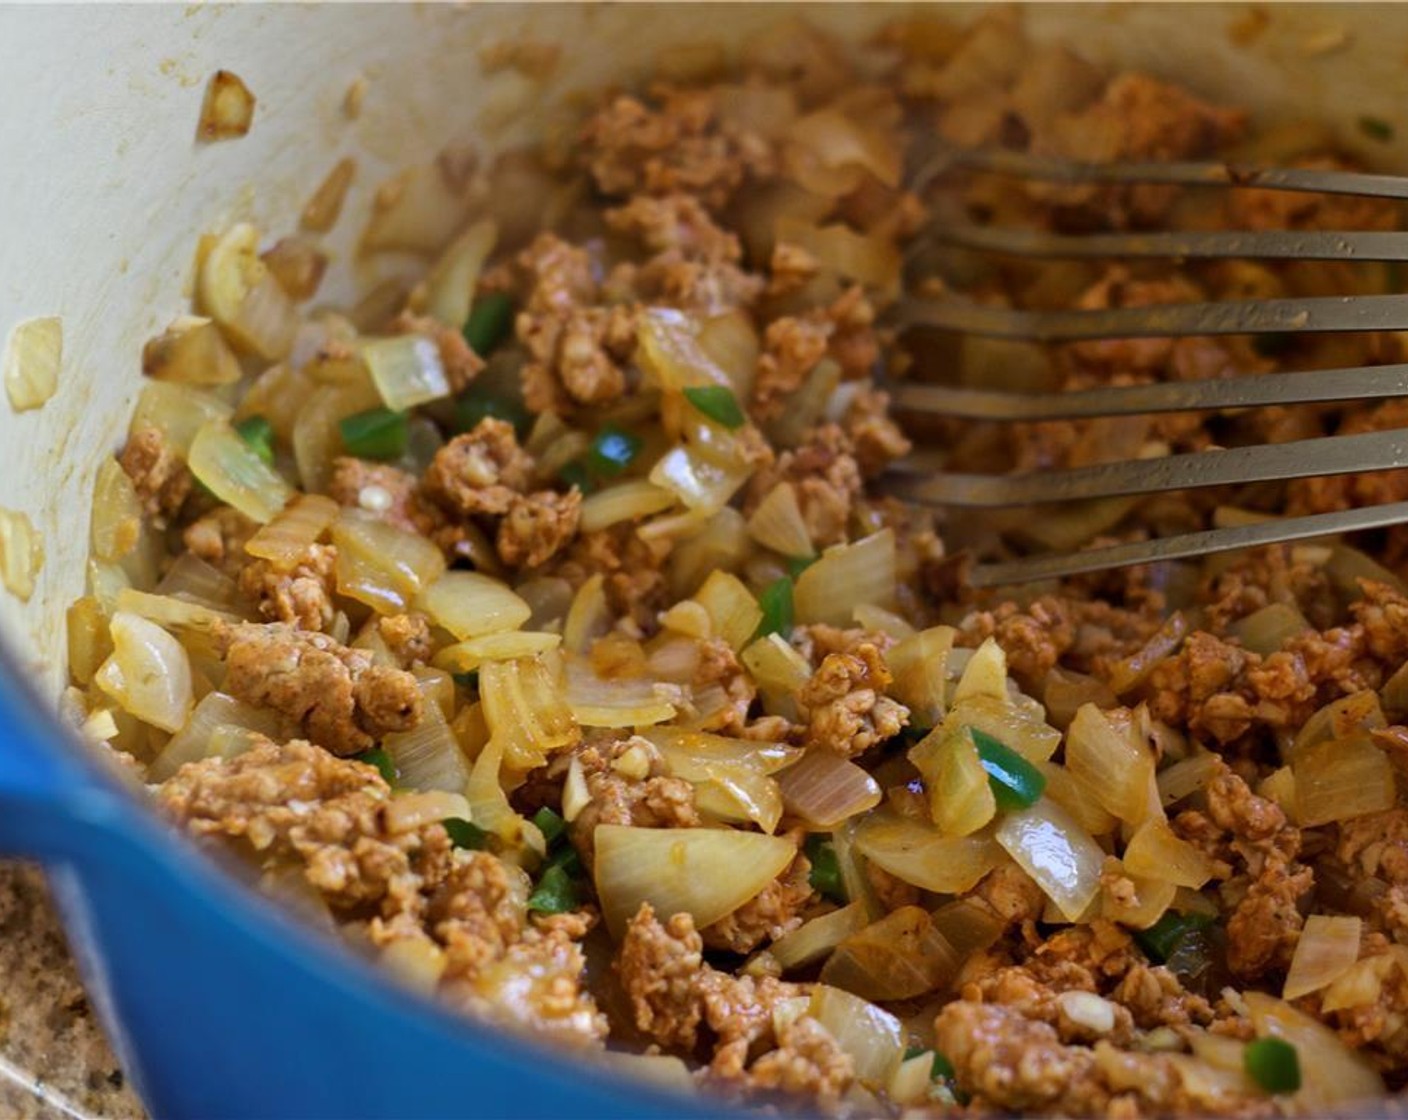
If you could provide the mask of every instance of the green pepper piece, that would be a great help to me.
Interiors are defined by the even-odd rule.
[[[530,911],[549,914],[559,914],[574,910],[578,904],[576,887],[567,871],[561,866],[548,866],[528,900],[527,906]]]
[[[533,824],[538,827],[550,848],[564,834],[567,826],[565,820],[557,813],[550,808],[544,806],[537,811],[531,819]]]
[[[753,636],[753,641],[777,632],[786,638],[792,630],[794,619],[793,582],[790,577],[782,577],[767,586],[758,596],[758,603],[763,612],[763,616]]]
[[[1040,798],[1046,786],[1045,776],[1025,758],[989,734],[976,728],[969,728],[999,809],[1009,811],[1028,808]]]
[[[361,459],[388,460],[397,458],[405,453],[408,439],[407,414],[382,407],[368,410],[344,418],[339,425],[343,446],[349,454]]]
[[[608,479],[618,476],[630,466],[644,445],[643,438],[609,424],[597,434],[588,455],[588,467],[597,478]]]
[[[461,818],[446,818],[441,822],[455,847],[470,850],[482,850],[488,847],[489,834],[483,829],[469,821]]]
[[[266,465],[273,465],[274,461],[273,439],[274,433],[271,423],[264,416],[254,415],[234,424],[235,431]]]
[[[1178,913],[1170,910],[1151,926],[1135,933],[1135,939],[1150,957],[1158,963],[1164,963],[1172,956],[1180,941],[1187,935],[1204,930],[1213,923],[1210,915],[1195,913]]]
[[[1273,1094],[1293,1093],[1301,1087],[1301,1075],[1297,1051],[1291,1043],[1276,1037],[1257,1038],[1248,1043],[1244,1049],[1243,1062],[1246,1073],[1266,1091]]]
[[[374,748],[353,756],[354,760],[370,765],[376,768],[388,785],[394,785],[398,777],[398,773],[393,760],[388,752],[382,748]]]
[[[848,901],[834,847],[826,834],[812,834],[806,841],[804,851],[811,864],[809,879],[810,885],[822,895],[844,906]]]
[[[741,428],[746,422],[746,416],[733,392],[728,388],[717,385],[686,387],[683,391],[684,395],[695,409],[710,419],[729,429]]]
[[[514,302],[507,293],[499,292],[486,293],[475,300],[462,332],[465,340],[477,356],[486,357],[501,343],[508,334],[513,322],[514,312]]]

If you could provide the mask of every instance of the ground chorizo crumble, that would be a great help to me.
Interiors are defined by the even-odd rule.
[[[1353,475],[965,521],[879,497],[871,484],[919,438],[966,471],[1036,470],[1403,426],[1404,405],[1369,403],[1010,425],[892,420],[886,378],[1000,378],[1007,388],[1076,389],[1402,360],[1403,336],[1136,339],[1044,347],[898,335],[890,313],[903,284],[939,286],[992,306],[1110,308],[1249,296],[1370,293],[1390,280],[1377,264],[977,265],[915,236],[946,212],[1071,232],[1173,223],[1265,229],[1397,229],[1397,209],[1382,200],[1273,192],[1028,184],[973,174],[918,196],[906,187],[936,140],[1077,158],[1179,160],[1263,152],[1247,116],[1142,72],[1106,75],[1065,48],[1028,43],[1012,10],[957,29],[925,15],[894,22],[854,65],[846,47],[800,25],[749,46],[738,70],[602,96],[564,143],[461,167],[453,181],[500,223],[484,269],[449,256],[397,307],[369,300],[348,318],[312,311],[272,366],[236,331],[252,379],[217,393],[161,382],[222,432],[232,404],[248,454],[238,486],[195,461],[191,421],[147,406],[117,459],[125,485],[106,494],[133,519],[95,543],[94,586],[74,617],[113,622],[73,664],[77,703],[131,765],[148,767],[157,802],[195,838],[239,853],[272,889],[419,988],[499,1024],[573,1044],[672,1055],[678,1074],[731,1097],[853,1115],[1268,1116],[1325,1099],[1318,1063],[1398,1092],[1408,1079],[1408,686],[1408,530],[1121,571],[993,593],[966,584],[972,554],[1129,541],[1212,525],[1216,517],[1328,511],[1404,498],[1404,474]],[[358,330],[418,348],[445,388],[408,418],[383,408],[358,351]],[[1269,1027],[1259,992],[1295,1030],[1308,1097],[1277,1096],[1242,1064]],[[1079,873],[1042,871],[1006,826],[1038,814],[1093,853]],[[159,645],[121,642],[117,618],[163,627],[180,645],[160,698],[134,686]],[[1340,922],[1339,964],[1307,988],[1287,989],[1318,953],[1325,919]],[[754,844],[747,857],[659,856],[675,837]],[[1311,133],[1273,158],[1309,167],[1353,167]],[[1082,761],[1093,721],[1119,745],[1096,774]],[[843,562],[856,541],[893,558],[861,571]],[[398,434],[386,445],[356,433],[368,416]],[[1051,875],[1084,876],[1076,907]],[[250,490],[283,478],[272,513]],[[624,842],[652,875],[622,870]],[[990,742],[1017,758],[1000,777]]]

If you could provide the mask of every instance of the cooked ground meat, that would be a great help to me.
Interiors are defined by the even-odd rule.
[[[342,757],[367,750],[384,734],[414,728],[421,718],[422,698],[414,677],[403,671],[373,664],[369,653],[344,647],[326,635],[299,631],[282,623],[263,625],[242,624],[224,629],[220,636],[227,670],[225,686],[232,695],[256,706],[269,708],[293,720],[311,741]]]
[[[482,514],[502,515],[508,513],[514,502],[531,483],[534,461],[519,447],[512,425],[501,420],[486,417],[472,431],[456,437],[437,452],[425,475],[424,486],[427,494],[451,512],[459,515]]]
[[[161,431],[154,427],[142,427],[132,434],[119,457],[119,461],[124,471],[132,481],[145,511],[151,517],[164,520],[178,513],[191,491],[193,479],[183,460],[168,447]]]
[[[805,743],[847,755],[860,754],[875,744],[898,735],[907,722],[908,710],[901,704],[883,694],[892,678],[880,652],[874,645],[862,644],[853,653],[833,653],[827,655],[805,686],[798,692],[797,699],[807,718]]]

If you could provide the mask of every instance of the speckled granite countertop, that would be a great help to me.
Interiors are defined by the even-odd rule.
[[[66,948],[63,932],[49,903],[48,892],[36,868],[0,862],[0,1115],[10,1120],[140,1120],[145,1116],[105,1041]]]

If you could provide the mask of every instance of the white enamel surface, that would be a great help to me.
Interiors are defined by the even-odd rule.
[[[805,9],[761,6],[417,6],[407,5],[187,7],[171,6],[2,7],[0,16],[0,338],[29,316],[62,315],[65,360],[58,393],[42,410],[16,415],[0,400],[0,506],[26,510],[43,533],[47,557],[33,600],[23,606],[0,590],[0,628],[52,695],[63,681],[63,608],[82,591],[91,485],[98,462],[120,445],[138,386],[141,343],[185,308],[197,235],[249,217],[274,234],[292,230],[302,203],[340,155],[355,154],[359,172],[332,244],[340,258],[325,295],[347,294],[351,278],[346,251],[376,184],[395,168],[428,160],[451,138],[478,137],[483,117],[516,117],[509,140],[552,118],[561,95],[644,73],[666,44],[703,41],[737,43]],[[1263,119],[1319,114],[1384,161],[1405,155],[1403,45],[1408,42],[1408,6],[1271,5],[1271,23],[1250,48],[1236,48],[1226,33],[1247,5],[1049,5],[1029,8],[1029,30],[1040,39],[1059,34],[1089,54],[1188,80],[1205,95],[1249,107]],[[259,99],[253,130],[239,141],[197,146],[193,137],[206,78],[221,66],[240,74]],[[564,61],[545,96],[511,73],[483,77],[477,51],[488,43],[520,36],[565,44]],[[899,13],[891,4],[805,8],[812,19],[856,33]],[[1368,144],[1353,127],[1363,113],[1395,122],[1400,139],[1391,146]],[[340,113],[344,92],[359,74],[368,80],[364,112],[354,123]]]

